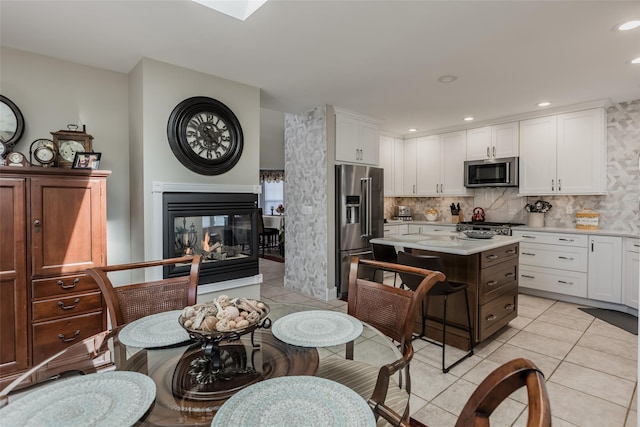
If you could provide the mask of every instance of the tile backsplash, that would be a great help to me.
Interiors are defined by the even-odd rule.
[[[496,188],[475,189],[472,197],[432,198],[384,198],[385,218],[392,219],[395,215],[395,205],[406,205],[411,207],[414,220],[426,220],[425,211],[429,208],[436,208],[439,212],[438,220],[451,221],[450,204],[459,202],[463,212],[464,220],[470,220],[474,207],[483,207],[487,221],[527,223],[526,205],[540,199],[551,203],[553,207],[545,216],[545,227],[575,227],[575,212],[588,208],[598,212],[600,228],[615,231],[639,233],[640,225],[640,211],[639,207],[640,185],[639,159],[640,153],[640,99],[614,104],[607,109],[607,194],[602,196],[559,196],[519,197],[517,188],[500,189]]]

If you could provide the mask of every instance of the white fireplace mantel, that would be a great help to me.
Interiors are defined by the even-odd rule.
[[[149,252],[145,258],[150,259],[163,259],[163,193],[167,192],[196,193],[246,193],[261,194],[261,185],[204,184],[186,183],[152,182],[152,223],[151,227],[153,231],[149,237],[150,245]],[[207,299],[206,294],[223,292],[227,294],[229,290],[238,288],[249,287],[255,292],[255,287],[258,286],[257,295],[244,295],[245,297],[259,299],[259,284],[263,282],[261,273],[255,276],[208,284],[198,286],[198,302],[202,298]],[[150,271],[145,280],[162,280],[162,269],[148,269],[156,271]]]

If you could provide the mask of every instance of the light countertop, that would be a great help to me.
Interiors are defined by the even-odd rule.
[[[603,230],[605,229],[592,230],[563,227],[540,227],[518,226],[516,227],[512,227],[512,231],[519,231],[542,232],[554,233],[577,234],[595,235],[606,236],[640,238],[640,234],[627,231]]]
[[[459,233],[447,231],[439,232],[419,234],[408,234],[372,239],[371,243],[383,244],[402,247],[427,250],[459,255],[471,255],[522,241],[524,239],[514,236],[494,236],[490,239],[474,239],[466,237],[463,233]]]

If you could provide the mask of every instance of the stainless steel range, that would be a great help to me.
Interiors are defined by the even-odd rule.
[[[483,222],[473,221],[467,221],[456,224],[456,231],[477,230],[489,230],[493,231],[498,235],[512,235],[511,228],[515,226],[524,225],[523,223],[515,223],[493,222],[489,222],[481,221]]]

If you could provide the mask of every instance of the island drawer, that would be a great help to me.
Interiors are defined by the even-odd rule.
[[[480,268],[486,268],[493,265],[503,262],[507,260],[517,258],[518,254],[518,243],[504,246],[494,249],[485,251],[481,253]]]
[[[102,296],[101,292],[94,292],[92,293],[75,295],[71,296],[67,296],[33,302],[32,311],[32,317],[34,322],[55,318],[72,316],[78,314],[94,311],[102,309]]]
[[[481,270],[479,284],[479,303],[484,304],[510,289],[517,288],[518,270],[518,264],[516,259],[512,261],[498,264]]]
[[[515,288],[490,302],[479,307],[479,312],[478,337],[479,341],[483,341],[491,335],[496,332],[517,316],[517,308],[518,290]]]

